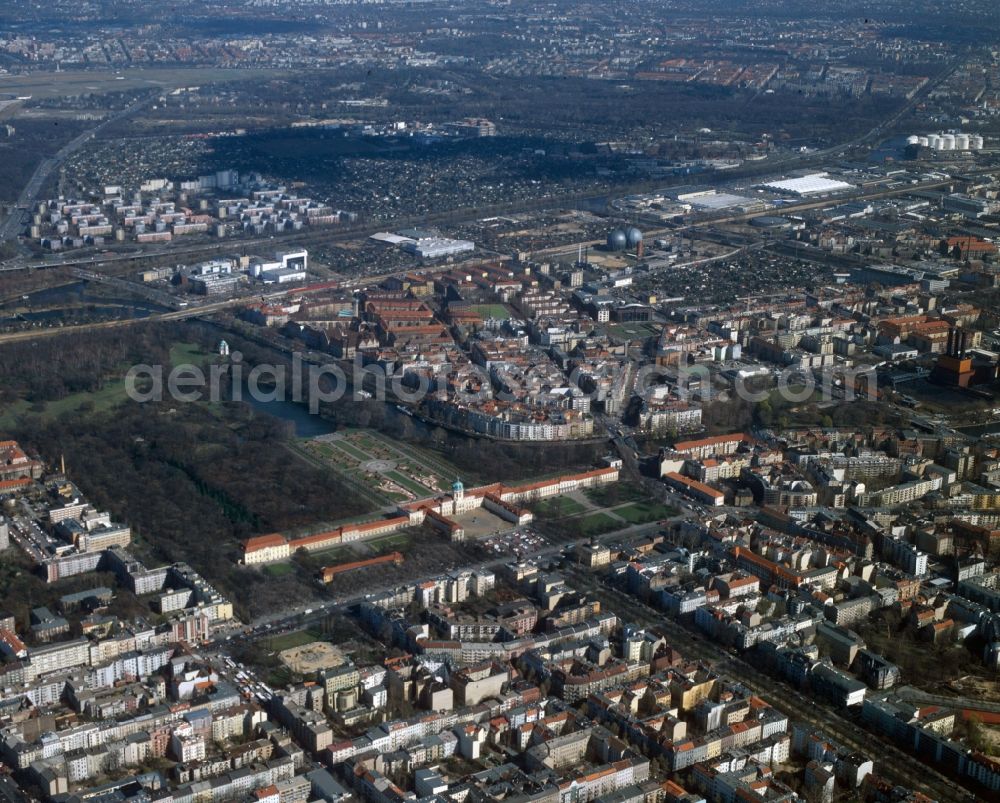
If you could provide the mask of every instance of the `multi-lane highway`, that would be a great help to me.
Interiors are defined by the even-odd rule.
[[[151,98],[146,98],[131,105],[107,118],[93,128],[82,133],[65,145],[54,155],[43,159],[34,172],[19,197],[15,207],[0,227],[0,240],[6,240],[17,236],[20,231],[27,227],[31,214],[31,207],[36,201],[39,193],[53,171],[57,169],[74,153],[109,126],[133,114],[143,108],[151,102]]]

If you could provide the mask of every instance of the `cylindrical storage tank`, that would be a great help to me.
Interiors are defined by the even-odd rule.
[[[966,134],[955,134],[955,149],[959,151],[965,151],[969,150],[969,136]]]
[[[939,150],[941,147],[941,137],[937,134],[930,134],[927,138],[929,147],[935,150]]]
[[[979,150],[983,148],[983,136],[976,134],[978,135],[970,135],[970,149],[975,150]]]
[[[954,150],[955,146],[955,139],[954,135],[950,134],[945,134],[941,136],[941,150],[948,151]]]
[[[918,145],[920,138],[916,135],[911,135],[906,139],[907,145]]]
[[[607,240],[607,245],[611,250],[618,251],[624,250],[628,244],[627,236],[625,231],[621,229],[616,229],[609,233]]]
[[[920,136],[919,138],[918,136],[919,145],[923,146],[924,147],[928,147],[929,142],[928,141],[928,137],[924,136]]]

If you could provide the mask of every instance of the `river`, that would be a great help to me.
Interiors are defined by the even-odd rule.
[[[65,318],[85,316],[91,318],[125,317],[144,318],[156,313],[170,311],[167,307],[142,299],[134,298],[120,298],[109,292],[97,291],[88,282],[78,281],[26,294],[28,299],[20,298],[10,302],[7,307],[22,310],[19,319],[30,321],[54,321]]]
[[[903,158],[906,145],[906,137],[901,136],[891,138],[880,143],[868,154],[868,162],[874,162],[881,163],[887,160],[899,160]]]
[[[256,398],[245,388],[243,402],[250,405],[253,410],[293,424],[295,437],[302,438],[310,438],[335,432],[337,428],[336,423],[317,415],[311,414],[306,404],[280,399],[265,401]]]
[[[309,413],[307,403],[289,400],[290,393],[283,398],[264,400],[253,397],[248,388],[244,383],[242,401],[250,406],[255,412],[269,415],[293,425],[295,437],[310,438],[335,432],[340,427],[335,419],[336,409],[325,417]],[[421,418],[403,413],[395,403],[384,402],[383,415],[386,422],[398,424],[405,419],[407,428],[422,434],[430,433],[432,427]],[[210,339],[217,341],[227,337],[226,330],[213,323],[202,320],[190,320],[187,326],[196,327],[209,334]],[[276,364],[285,365],[287,371],[292,370],[286,365],[287,353],[274,351]],[[350,404],[350,389],[337,404]],[[269,389],[262,388],[263,393],[269,393]],[[307,372],[309,368],[307,364],[303,371]]]
[[[993,421],[995,422],[959,427],[955,427],[958,431],[970,436],[982,438],[994,434],[1000,434],[1000,421]]]

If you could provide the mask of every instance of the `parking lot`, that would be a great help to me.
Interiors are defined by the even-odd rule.
[[[481,549],[490,556],[498,558],[509,555],[515,557],[532,553],[547,546],[549,542],[532,527],[521,527],[514,530],[490,537],[480,543]]]

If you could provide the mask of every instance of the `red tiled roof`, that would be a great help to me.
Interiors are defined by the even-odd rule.
[[[325,582],[329,582],[335,576],[339,574],[361,568],[379,565],[392,562],[399,563],[403,562],[403,555],[397,551],[373,558],[324,567],[322,570],[322,577]]]
[[[247,553],[270,547],[280,546],[288,543],[286,537],[278,533],[268,534],[249,538],[243,541],[244,552]]]
[[[6,643],[12,652],[16,655],[23,653],[26,649],[25,645],[15,633],[5,628],[0,628],[0,641]]]
[[[364,532],[390,525],[400,525],[404,523],[408,523],[409,518],[404,516],[395,517],[375,520],[375,521],[346,525],[342,529],[343,532],[353,531]]]
[[[683,476],[676,472],[668,472],[665,477],[680,483],[690,488],[706,495],[712,498],[721,498],[725,495],[716,489],[702,482]]]
[[[334,530],[326,531],[293,539],[290,543],[290,547],[294,549],[325,542],[326,541],[340,541],[342,534],[341,527]]]
[[[674,449],[678,452],[701,448],[714,445],[720,445],[726,443],[751,440],[749,436],[743,433],[735,433],[731,434],[709,437],[701,439],[679,442],[675,444]]]

